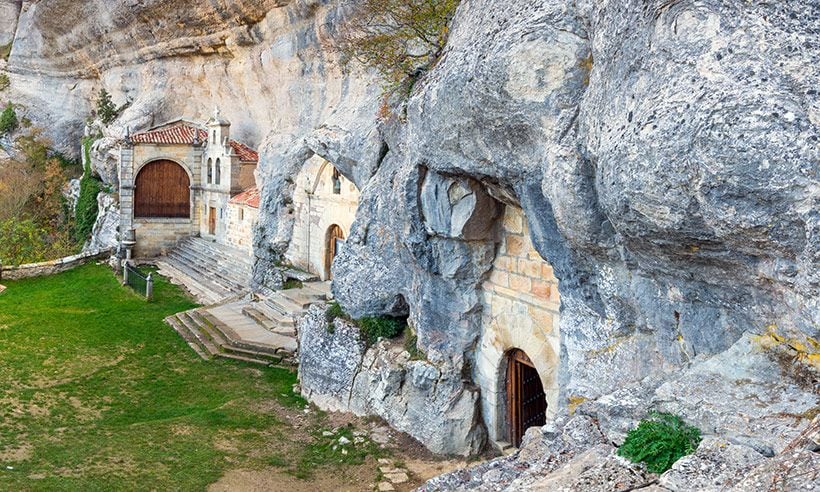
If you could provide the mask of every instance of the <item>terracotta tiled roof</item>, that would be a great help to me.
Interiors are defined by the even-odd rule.
[[[195,128],[192,124],[185,122],[179,122],[168,126],[162,127],[144,132],[135,134],[131,136],[132,142],[137,143],[164,144],[192,144],[194,139],[195,131],[199,131],[199,139],[202,143],[207,140],[207,131]]]
[[[254,187],[248,189],[237,195],[233,197],[230,201],[231,204],[243,205],[248,206],[254,208],[259,208],[260,202],[260,193],[258,188]]]
[[[206,130],[197,127],[192,123],[183,120],[161,127],[132,135],[130,136],[132,142],[137,143],[162,144],[193,144],[195,132],[198,132],[198,138],[200,142],[207,142],[208,134]],[[230,139],[229,144],[233,150],[243,162],[258,162],[258,153],[243,143]]]
[[[252,149],[246,145],[236,141],[232,140],[229,143],[233,149],[235,153],[239,156],[241,161],[246,162],[258,162],[259,157],[257,152]]]

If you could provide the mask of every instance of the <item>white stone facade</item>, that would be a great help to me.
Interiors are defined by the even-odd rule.
[[[550,265],[542,259],[531,243],[527,221],[521,209],[507,205],[503,220],[502,241],[489,277],[482,285],[483,322],[481,338],[476,350],[475,379],[481,389],[482,414],[491,440],[498,442],[508,441],[508,426],[506,384],[507,354],[514,349],[523,350],[529,357],[539,374],[547,400],[547,418],[553,417],[558,406],[558,390],[557,373],[560,350],[559,329],[559,316],[560,300],[557,280]]]
[[[343,230],[344,238],[348,237],[358,205],[359,191],[353,183],[337,173],[331,163],[315,155],[307,162],[297,178],[294,200],[295,223],[292,238],[285,257],[293,266],[319,276],[323,280],[329,279],[330,273],[327,268],[328,245],[328,233],[334,224]]]

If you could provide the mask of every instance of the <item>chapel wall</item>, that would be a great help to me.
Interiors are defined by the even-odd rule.
[[[483,309],[481,338],[476,350],[475,380],[481,389],[482,413],[491,439],[495,441],[507,441],[506,407],[506,354],[512,349],[521,349],[529,356],[539,373],[548,403],[547,417],[553,415],[558,406],[558,384],[556,380],[560,350],[559,327],[560,298],[557,280],[551,267],[533,247],[527,220],[522,209],[507,205],[503,218],[501,241],[490,275],[482,285],[481,298]]]
[[[325,257],[327,250],[327,232],[333,224],[338,225],[344,232],[347,239],[358,207],[359,192],[354,183],[341,176],[341,194],[333,194],[333,165],[321,158],[315,155],[305,165],[297,178],[294,194],[294,227],[290,245],[284,257],[294,266],[319,276],[323,281],[327,279],[325,268]]]
[[[227,222],[227,231],[226,236],[227,244],[248,251],[251,255],[253,251],[253,229],[258,219],[259,213],[258,209],[250,206],[237,204],[228,204],[227,211],[228,215]]]

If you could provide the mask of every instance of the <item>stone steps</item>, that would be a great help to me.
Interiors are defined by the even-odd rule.
[[[250,274],[252,267],[252,259],[248,253],[244,251],[222,246],[215,243],[210,243],[200,238],[189,238],[184,240],[180,244],[181,248],[176,248],[195,255],[207,262],[215,258],[219,258],[220,262],[217,266],[227,268],[238,272]]]
[[[248,293],[252,270],[252,259],[248,252],[194,237],[184,239],[167,255],[157,260],[157,264],[165,275],[175,282],[183,285],[203,304],[212,304],[233,296]]]
[[[158,268],[158,273],[170,279],[172,283],[184,285],[190,293],[202,304],[214,304],[229,294],[222,289],[217,292],[202,285],[194,278],[180,270],[169,262],[163,260],[159,260],[155,263]]]
[[[193,267],[202,272],[206,272],[213,275],[213,279],[229,289],[234,289],[244,288],[248,283],[250,272],[233,267],[227,258],[219,256],[205,256],[204,254],[183,248],[178,248],[169,252],[168,257],[173,258],[182,263]],[[245,273],[248,273],[248,278],[245,277]]]
[[[218,325],[211,321],[204,307],[188,311],[170,316],[165,320],[188,344],[202,359],[209,360],[213,357],[219,357],[251,363],[265,365],[293,365],[293,358],[290,352],[277,353],[276,347],[260,346],[250,342],[231,339]]]

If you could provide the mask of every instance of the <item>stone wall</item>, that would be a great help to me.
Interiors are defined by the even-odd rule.
[[[16,266],[0,266],[0,279],[13,280],[52,275],[66,271],[95,260],[107,258],[112,254],[112,250],[107,249],[103,250],[95,250],[50,261]]]
[[[489,278],[482,284],[481,301],[483,308],[481,339],[476,349],[475,380],[481,389],[482,414],[491,440],[507,441],[506,389],[505,382],[507,352],[516,348],[524,351],[538,370],[547,397],[548,417],[554,416],[559,406],[559,391],[557,377],[560,350],[559,327],[559,302],[558,281],[555,277],[552,268],[533,247],[527,219],[520,208],[507,205],[503,218],[501,241]]]
[[[227,207],[227,231],[226,236],[227,244],[247,250],[251,255],[253,251],[253,229],[258,221],[259,209],[249,206],[229,203]]]
[[[143,219],[134,219],[133,226],[136,232],[137,243],[133,254],[135,258],[148,258],[163,255],[172,249],[182,239],[195,235],[190,219],[160,218],[145,218]]]
[[[122,147],[120,154],[120,231],[135,229],[137,242],[134,252],[135,257],[144,258],[159,255],[172,248],[179,240],[197,233],[201,210],[197,204],[202,172],[202,149],[191,145],[169,145],[140,144]],[[171,160],[184,167],[189,176],[191,187],[191,214],[189,219],[151,218],[134,218],[134,198],[136,177],[143,166],[155,160]]]
[[[338,225],[344,232],[346,239],[349,235],[358,204],[359,191],[353,182],[341,176],[341,194],[334,194],[332,178],[334,168],[332,164],[324,159],[315,156],[307,161],[297,178],[293,201],[295,220],[292,238],[285,257],[293,265],[327,280],[328,276],[325,266],[327,250],[327,234],[331,226]]]
[[[227,191],[223,191],[216,188],[211,188],[210,185],[205,185],[194,205],[198,210],[199,219],[196,229],[200,236],[215,240],[221,243],[227,243],[229,215],[228,206],[229,208],[230,195]],[[209,223],[209,208],[214,208],[216,216],[215,234],[210,234]]]

